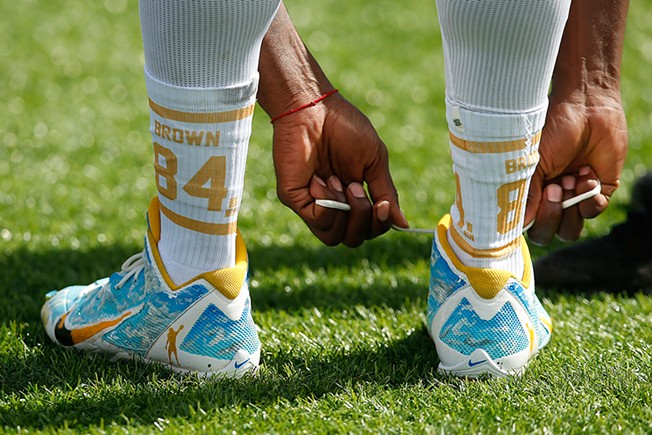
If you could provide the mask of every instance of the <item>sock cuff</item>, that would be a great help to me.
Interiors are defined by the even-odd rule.
[[[238,109],[249,106],[255,103],[259,80],[259,76],[257,72],[250,82],[224,88],[210,88],[182,87],[162,82],[152,75],[145,65],[145,77],[148,96],[151,100],[168,108],[188,112],[218,112]]]
[[[473,108],[466,107],[447,98],[446,103],[446,116],[450,132],[461,139],[484,142],[512,140],[534,137],[544,126],[548,104],[547,100],[542,106],[535,108],[530,111],[504,113],[483,111]]]

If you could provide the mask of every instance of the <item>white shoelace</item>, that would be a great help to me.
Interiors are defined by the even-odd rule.
[[[598,185],[591,190],[566,200],[562,202],[562,209],[566,209],[580,202],[598,195],[601,191],[601,185],[598,181]],[[350,205],[339,201],[324,199],[318,199],[314,202],[321,207],[345,211],[350,211],[351,209]],[[404,228],[392,225],[393,229],[400,232],[435,234],[436,229],[424,228]],[[524,233],[534,225],[535,221],[534,220],[527,225],[527,226],[522,229]]]
[[[140,273],[144,270],[145,262],[143,252],[140,252],[129,257],[123,264],[121,268],[121,272],[125,274],[120,281],[116,285],[116,289],[122,288],[126,282],[133,278],[137,278]]]

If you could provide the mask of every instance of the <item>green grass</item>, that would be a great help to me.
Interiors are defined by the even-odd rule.
[[[430,239],[426,237],[392,233],[355,250],[322,247],[299,220],[276,200],[270,149],[271,130],[262,111],[258,113],[250,150],[246,195],[240,222],[251,255],[254,316],[261,330],[263,366],[258,377],[233,381],[181,379],[159,368],[138,364],[113,364],[101,357],[87,357],[55,347],[43,333],[38,314],[46,291],[74,283],[86,283],[115,271],[126,257],[142,249],[145,207],[155,192],[138,20],[134,1],[75,2],[24,0],[0,0],[0,173],[0,405],[0,431],[93,433],[116,432],[397,432],[644,432],[651,432],[652,304],[648,296],[539,292],[557,325],[552,341],[521,378],[478,382],[445,378],[436,373],[437,357],[424,325]],[[432,226],[454,199],[443,107],[443,65],[433,0],[286,2],[303,36],[342,93],[370,116],[390,149],[392,169],[405,212],[414,226]],[[623,91],[632,142],[622,184],[609,211],[586,227],[587,236],[599,236],[622,217],[634,179],[652,165],[652,86],[649,81],[649,65],[652,60],[652,0],[632,2],[624,65]],[[560,246],[534,249],[536,257]]]

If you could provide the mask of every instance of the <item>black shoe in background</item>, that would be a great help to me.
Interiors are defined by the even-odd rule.
[[[614,226],[609,234],[603,237],[580,242],[545,256],[534,263],[535,281],[538,288],[551,288],[584,291],[595,291],[602,290],[616,292],[635,292],[641,290],[652,293],[652,172],[638,180],[634,187],[627,219],[624,223]]]

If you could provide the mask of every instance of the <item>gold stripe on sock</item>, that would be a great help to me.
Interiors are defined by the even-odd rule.
[[[476,258],[498,258],[503,257],[509,254],[519,247],[521,243],[520,238],[517,238],[511,242],[504,246],[497,248],[482,250],[474,248],[461,236],[454,225],[451,225],[449,229],[452,238],[461,249],[470,255]]]
[[[255,106],[254,104],[243,108],[229,111],[219,112],[197,113],[180,111],[164,107],[149,99],[149,105],[153,112],[166,119],[183,122],[196,123],[223,123],[237,121],[252,116]]]
[[[160,212],[175,224],[190,230],[206,234],[215,235],[230,235],[236,233],[237,222],[233,222],[224,224],[203,222],[182,216],[160,204]]]
[[[521,150],[526,148],[528,144],[528,140],[524,138],[510,141],[494,142],[488,142],[470,141],[462,139],[449,132],[450,140],[453,145],[463,150],[473,153],[500,153],[511,152]],[[530,143],[534,144],[539,142],[541,137],[541,132],[537,132],[532,138]]]

